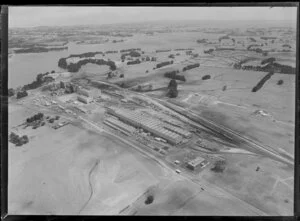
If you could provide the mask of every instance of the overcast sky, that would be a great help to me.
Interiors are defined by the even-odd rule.
[[[139,22],[165,20],[296,20],[297,7],[231,7],[150,7],[18,7],[14,7],[9,7],[9,27],[23,27],[46,26],[53,26],[97,24],[105,24],[129,22]]]

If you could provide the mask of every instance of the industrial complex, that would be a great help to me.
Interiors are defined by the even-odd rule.
[[[169,143],[175,145],[180,144],[183,140],[184,137],[190,137],[191,133],[180,128],[170,125],[169,125],[158,120],[159,119],[149,118],[149,117],[134,111],[130,111],[126,109],[108,108],[108,113],[119,118],[122,121],[135,127],[140,128],[146,131],[151,133],[156,136],[164,139]]]

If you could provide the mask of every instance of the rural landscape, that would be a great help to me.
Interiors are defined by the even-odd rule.
[[[295,112],[296,48],[296,16],[294,21],[171,21],[154,21],[93,25],[9,27],[9,112],[8,125],[9,151],[8,214],[61,215],[148,215],[199,216],[293,216],[294,199],[294,146]]]

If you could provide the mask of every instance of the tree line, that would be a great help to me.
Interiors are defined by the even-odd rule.
[[[156,68],[160,68],[164,66],[166,66],[172,64],[173,64],[173,60],[169,61],[167,61],[159,63],[156,65]]]
[[[141,63],[142,62],[138,59],[137,59],[133,61],[129,61],[128,60],[127,65],[132,65]]]
[[[200,66],[200,64],[199,63],[195,63],[195,64],[188,65],[183,68],[183,72],[189,70]]]
[[[165,77],[177,80],[184,81],[185,83],[186,79],[185,76],[176,74],[179,73],[179,70],[175,71],[175,70],[173,71],[167,72],[164,74],[164,78]]]
[[[274,73],[275,72],[270,72],[262,78],[257,84],[254,88],[253,86],[252,92],[256,92],[261,89],[265,82],[271,78],[271,77]]]
[[[108,65],[112,71],[115,70],[116,70],[116,66],[114,62],[112,61],[108,61],[101,59],[92,59],[90,58],[78,61],[77,63],[73,63],[67,64],[66,59],[67,58],[60,58],[58,62],[58,66],[61,68],[66,69],[70,72],[78,72],[81,67],[81,66],[85,65],[89,63],[100,65]]]
[[[42,47],[37,47],[27,48],[13,50],[15,51],[13,52],[17,54],[22,53],[39,53],[53,51],[67,50],[69,48],[66,46],[64,47],[54,47],[50,48]]]
[[[139,51],[142,49],[140,48],[132,48],[128,49],[124,49],[119,51],[122,53],[126,52],[137,51],[138,50]]]

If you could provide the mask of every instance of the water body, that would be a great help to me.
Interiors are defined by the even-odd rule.
[[[177,44],[177,47],[199,47],[195,41],[198,37],[198,33],[190,34],[188,43],[182,39],[187,37],[186,33],[181,33],[177,34],[171,33],[162,34],[151,36],[147,36],[140,34],[138,34],[131,38],[123,38],[125,42],[114,43],[110,42],[103,44],[78,44],[71,42],[67,45],[69,50],[58,51],[54,51],[42,53],[15,54],[9,58],[8,71],[8,88],[15,88],[31,82],[35,79],[37,74],[41,73],[50,72],[53,70],[58,71],[65,71],[58,67],[58,60],[63,57],[67,57],[71,54],[79,54],[87,52],[103,51],[104,52],[110,50],[119,50],[138,47],[145,51],[152,52],[158,49],[161,49],[162,45],[157,44],[167,37],[167,41],[163,41],[163,46],[167,48],[174,48],[174,40]],[[168,41],[173,38],[175,38],[171,41]]]

